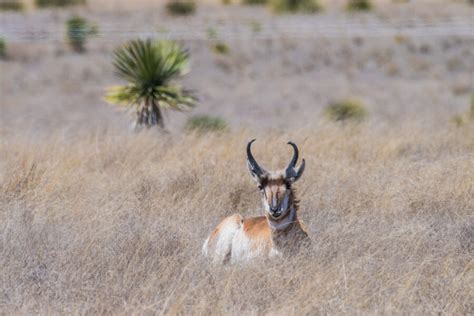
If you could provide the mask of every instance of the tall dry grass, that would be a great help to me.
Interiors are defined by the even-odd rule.
[[[264,314],[419,313],[472,314],[474,274],[474,170],[472,125],[458,128],[443,126],[435,130],[408,122],[406,126],[390,127],[373,125],[345,126],[321,124],[313,128],[285,133],[277,131],[257,134],[245,130],[219,135],[156,136],[152,133],[131,134],[91,133],[71,138],[59,135],[33,140],[13,134],[1,138],[0,149],[0,313],[121,314],[139,313],[190,314]],[[283,167],[288,161],[291,151],[285,143],[289,138],[297,142],[307,163],[307,170],[297,186],[301,202],[300,217],[307,223],[314,247],[298,257],[287,260],[258,261],[246,265],[211,267],[200,255],[202,242],[213,226],[225,216],[237,212],[247,216],[261,214],[258,193],[245,168],[244,145],[256,135],[255,157],[268,168]]]

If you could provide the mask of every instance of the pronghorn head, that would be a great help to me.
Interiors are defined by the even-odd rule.
[[[292,189],[292,184],[294,183],[300,178],[304,171],[305,167],[305,161],[303,158],[301,165],[296,169],[296,165],[299,153],[298,148],[292,141],[287,143],[293,147],[293,156],[288,166],[283,170],[273,172],[269,172],[259,166],[251,152],[251,146],[255,139],[254,139],[247,144],[247,164],[251,175],[257,183],[262,196],[264,207],[266,211],[266,216],[271,220],[278,220],[285,217],[294,205],[295,201],[294,193]]]

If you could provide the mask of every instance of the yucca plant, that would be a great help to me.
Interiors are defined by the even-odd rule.
[[[0,0],[0,10],[15,11],[19,11],[23,10],[23,3],[17,0]]]
[[[370,11],[373,7],[372,2],[369,0],[349,0],[347,4],[347,9],[351,11]]]
[[[281,13],[315,13],[322,10],[323,6],[320,0],[270,0],[269,3],[271,8],[274,12]]]
[[[2,59],[6,57],[6,44],[4,39],[0,37],[0,59]]]
[[[262,5],[266,4],[268,0],[242,0],[242,3],[248,5]]]
[[[97,34],[97,26],[93,25],[83,18],[78,16],[73,16],[66,21],[66,35],[69,43],[72,49],[77,52],[81,52],[85,51],[85,44],[88,37]]]
[[[36,3],[37,7],[43,8],[52,7],[61,7],[77,5],[82,5],[86,4],[87,0],[36,0]]]
[[[111,87],[106,95],[106,100],[111,103],[126,106],[135,111],[136,115],[135,127],[145,126],[150,127],[156,125],[164,129],[163,110],[169,109],[181,111],[189,110],[196,104],[196,100],[190,91],[182,88],[174,83],[174,80],[185,74],[188,70],[188,52],[173,41],[155,41],[138,39],[128,42],[114,51],[115,60],[113,64],[118,76],[128,81],[128,85],[123,86]]]
[[[170,0],[166,5],[166,10],[167,10],[169,14],[177,16],[184,16],[193,14],[196,10],[196,2],[192,0]]]

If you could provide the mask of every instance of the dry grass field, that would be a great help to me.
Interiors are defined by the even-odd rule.
[[[400,3],[380,1],[374,12],[355,15],[341,12],[342,0],[315,16],[273,16],[262,8],[219,5],[211,1],[203,2],[195,16],[171,19],[164,12],[147,10],[147,6],[158,7],[157,2],[144,0],[134,3],[123,0],[110,3],[93,0],[88,8],[32,10],[25,14],[0,11],[0,24],[8,43],[8,57],[0,62],[0,314],[159,314],[304,315],[327,314],[474,314],[474,121],[467,118],[473,83],[473,38],[461,30],[472,9],[460,1],[443,1]],[[113,49],[134,33],[121,34],[119,30],[145,30],[149,27],[165,38],[175,29],[198,33],[180,41],[190,50],[193,68],[183,83],[198,92],[201,102],[193,113],[218,115],[229,122],[230,130],[219,133],[193,134],[182,132],[188,114],[167,113],[168,134],[151,130],[135,133],[128,129],[127,117],[102,101],[105,87],[119,83],[111,67]],[[236,213],[248,216],[262,215],[260,197],[245,165],[245,144],[257,137],[253,150],[258,161],[269,169],[284,168],[292,155],[287,140],[296,141],[307,164],[305,173],[296,186],[300,203],[299,216],[307,225],[313,246],[295,258],[257,261],[242,265],[211,266],[201,255],[201,245],[211,230],[223,217]],[[64,20],[74,11],[97,23],[102,34],[90,40],[85,54],[72,53],[62,39]],[[366,105],[370,117],[359,123],[330,122],[323,114],[328,101],[356,97]],[[211,26],[230,47],[229,55],[217,55],[212,51],[206,33]],[[293,34],[286,26],[301,22],[299,31],[329,24],[332,36]],[[337,31],[337,26],[346,24],[369,32],[362,36]],[[241,34],[257,21],[261,24],[261,37]],[[447,34],[431,34],[427,25],[446,25]],[[389,33],[375,34],[369,26],[378,22]],[[464,124],[453,124],[452,116],[465,115]],[[392,29],[403,29],[398,35],[389,34]]]
[[[3,140],[0,149],[3,158],[1,208],[0,307],[4,313],[105,313],[236,314],[393,313],[472,314],[473,254],[473,188],[472,129],[441,128],[437,131],[426,131],[413,125],[396,128],[377,126],[340,126],[329,124],[314,129],[264,133],[258,137],[254,152],[263,164],[275,168],[286,164],[291,153],[285,144],[288,138],[297,141],[307,162],[307,171],[297,186],[301,203],[300,215],[309,228],[314,248],[298,257],[287,260],[263,261],[241,266],[212,267],[200,255],[201,245],[212,226],[225,216],[237,212],[249,216],[261,213],[259,195],[246,170],[244,148],[246,141],[256,134],[246,131],[218,136],[174,136],[158,139],[155,134],[92,134],[72,140],[55,135],[41,141],[33,141],[19,137]]]

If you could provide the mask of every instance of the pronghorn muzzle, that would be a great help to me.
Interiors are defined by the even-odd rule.
[[[287,190],[282,200],[278,201],[275,196],[272,201],[269,205],[269,211],[273,218],[277,219],[278,218],[283,214],[285,214],[289,207],[290,195],[291,190]]]

